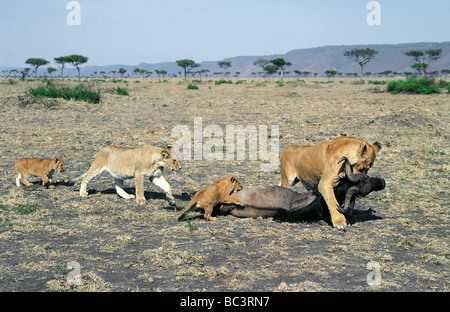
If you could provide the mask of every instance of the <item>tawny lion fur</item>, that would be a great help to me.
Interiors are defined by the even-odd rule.
[[[230,194],[243,188],[238,178],[234,176],[229,176],[221,180],[217,181],[201,190],[196,193],[192,199],[180,213],[181,214],[178,220],[180,221],[184,219],[185,215],[191,208],[196,207],[203,208],[205,212],[204,214],[204,218],[209,221],[214,221],[218,218],[210,217],[214,207],[215,206],[220,203],[226,203],[239,205],[243,206],[243,203],[238,199],[232,196]]]
[[[16,185],[20,188],[20,182],[27,186],[33,185],[27,179],[27,175],[38,176],[42,179],[42,185],[47,186],[50,188],[54,188],[54,185],[50,185],[52,176],[55,170],[61,172],[65,172],[65,166],[63,157],[57,157],[49,159],[27,158],[23,158],[17,161],[14,166],[13,170],[9,176],[12,177],[18,170],[18,174],[16,178]]]
[[[137,204],[143,204],[147,201],[144,196],[144,177],[148,176],[151,182],[158,186],[166,193],[166,197],[171,205],[175,204],[170,186],[162,175],[165,167],[175,171],[181,170],[181,166],[175,154],[169,148],[162,148],[146,145],[136,148],[124,147],[111,145],[103,148],[98,152],[88,172],[77,178],[71,181],[82,179],[80,190],[80,196],[87,196],[87,185],[91,179],[105,170],[111,174],[115,181],[115,186],[117,194],[123,198],[128,199],[136,198]],[[130,179],[135,177],[135,182],[136,196],[126,193],[123,188],[124,179]]]
[[[346,226],[346,220],[344,215],[338,211],[339,207],[333,189],[339,182],[340,178],[345,176],[344,166],[338,162],[342,157],[346,157],[349,161],[355,173],[366,173],[372,166],[376,157],[376,153],[381,149],[381,145],[377,142],[371,144],[359,139],[348,137],[342,137],[333,141],[318,144],[311,146],[304,146],[292,145],[287,147],[283,152],[280,159],[282,179],[280,185],[284,187],[291,187],[300,180],[307,190],[312,190],[320,193],[323,197],[326,203],[330,213],[333,226],[339,229],[344,229]]]

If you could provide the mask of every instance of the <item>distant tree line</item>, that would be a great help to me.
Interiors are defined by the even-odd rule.
[[[378,73],[364,72],[364,67],[377,56],[378,51],[370,48],[357,48],[355,49],[343,52],[345,57],[351,59],[360,66],[360,76],[361,80],[366,76],[375,75],[387,77],[392,74],[393,76],[403,75],[407,77],[415,77],[419,76],[428,77],[433,77],[438,75],[440,71],[430,71],[430,64],[437,61],[440,57],[443,49],[413,50],[408,51],[404,54],[414,59],[414,63],[410,66],[414,71],[408,71],[401,73],[390,70],[386,70]],[[269,78],[276,74],[280,76],[280,80],[292,73],[285,70],[293,64],[283,58],[276,58],[271,60],[259,59],[252,63],[255,66],[261,68],[261,71],[250,73],[254,76],[258,75]],[[202,78],[203,75],[207,75],[211,72],[207,69],[195,70],[202,65],[190,59],[176,60],[176,64],[183,69],[177,74],[169,74],[166,70],[160,69],[155,69],[154,72],[157,76],[159,80],[164,79],[166,76],[173,77],[183,76],[186,80],[188,76]],[[79,82],[81,77],[80,70],[80,66],[88,61],[88,57],[76,54],[58,57],[53,59],[60,67],[61,78],[64,78],[63,71],[66,64],[71,64],[77,68]],[[212,72],[212,76],[217,76],[228,77],[232,72],[228,70],[233,67],[232,62],[224,60],[217,63],[218,67],[223,71]],[[34,67],[35,78],[37,78],[39,67],[49,64],[50,62],[42,58],[28,58],[25,63]],[[153,72],[145,69],[135,68],[131,73],[136,77],[147,78],[152,76]],[[116,73],[120,73],[122,80],[127,70],[119,67],[118,71],[113,70],[108,73],[101,71],[99,73],[106,77],[111,73],[115,79]],[[323,72],[329,79],[339,76],[345,75],[334,68]],[[308,71],[292,70],[297,77],[317,76],[318,72],[314,73]],[[2,72],[4,76],[16,76],[20,71],[13,69],[11,70]],[[24,68],[20,73],[23,78],[27,77],[31,68]],[[450,69],[443,69],[440,72],[445,78],[450,74]],[[46,71],[50,75],[58,69],[49,66]],[[358,73],[345,73],[349,77],[356,77]],[[234,77],[238,77],[241,72],[235,72]],[[94,72],[95,77],[98,72]]]
[[[54,61],[61,66],[61,78],[63,78],[63,71],[65,64],[69,63],[76,67],[78,72],[78,79],[80,82],[80,70],[79,66],[87,62],[89,58],[81,55],[73,54],[71,55],[58,57],[54,58]],[[38,68],[42,66],[51,63],[45,59],[41,58],[29,58],[24,62],[34,67],[35,69],[34,74],[35,72],[35,78],[37,78]],[[28,75],[30,68],[26,68],[21,72],[24,79]],[[47,71],[50,75],[54,71],[56,71],[56,69],[52,67],[47,67]]]

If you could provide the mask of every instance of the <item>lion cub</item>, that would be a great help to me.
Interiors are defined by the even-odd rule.
[[[57,157],[49,159],[27,158],[23,158],[19,160],[15,163],[14,168],[9,177],[12,177],[17,170],[19,172],[16,178],[16,185],[20,188],[20,182],[27,186],[33,185],[26,179],[28,175],[39,176],[42,180],[42,185],[50,188],[54,188],[54,185],[49,185],[50,181],[52,177],[53,173],[56,169],[60,172],[65,172],[65,166],[63,157]]]
[[[187,205],[180,213],[182,215],[177,219],[180,221],[184,220],[186,214],[189,210],[195,206],[198,207],[203,208],[205,212],[204,218],[209,221],[214,221],[218,218],[210,217],[214,206],[220,203],[235,203],[233,204],[244,206],[244,204],[238,199],[230,195],[230,194],[243,188],[238,178],[234,176],[229,176],[221,180],[217,181],[201,190],[196,193],[192,199]]]

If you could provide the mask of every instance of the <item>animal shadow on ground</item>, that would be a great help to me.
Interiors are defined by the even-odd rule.
[[[373,208],[365,209],[362,207],[358,209],[353,209],[353,210],[352,214],[345,214],[347,221],[347,223],[352,224],[369,221],[383,219],[382,217],[375,215],[376,211]]]
[[[150,191],[146,191],[145,190],[144,195],[147,201],[159,199],[166,200],[166,196],[165,194],[161,192]],[[114,188],[110,188],[100,191],[98,191],[94,189],[89,189],[88,192],[89,195],[98,193],[108,195],[112,195],[117,194],[115,195],[119,196]],[[173,194],[173,195],[177,201],[178,199],[177,206],[177,208],[180,204],[179,201],[188,201],[192,198],[186,193],[182,193],[181,195]],[[129,188],[123,188],[126,193],[131,194],[135,195],[135,190],[134,186]],[[167,209],[173,210],[174,208],[173,206],[163,207]]]

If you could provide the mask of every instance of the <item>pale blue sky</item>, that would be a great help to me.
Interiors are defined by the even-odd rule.
[[[88,65],[108,65],[113,64],[136,65],[142,62],[150,63],[169,62],[184,58],[193,59],[197,62],[219,60],[228,57],[247,55],[264,55],[284,53],[294,49],[331,45],[399,43],[429,41],[435,42],[450,41],[450,0],[377,0],[381,7],[381,26],[369,26],[365,20],[370,11],[366,7],[370,0],[172,0],[79,0],[81,25],[71,27],[65,22],[70,11],[66,9],[69,0],[0,0],[0,66],[25,66],[25,60],[30,57],[41,57],[51,61],[56,57],[71,54],[81,54],[89,57]]]

